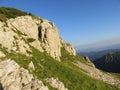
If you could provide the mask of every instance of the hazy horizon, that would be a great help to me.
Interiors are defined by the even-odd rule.
[[[113,39],[120,38],[120,1],[118,0],[62,0],[58,1],[54,0],[45,0],[41,1],[39,0],[33,1],[33,0],[28,2],[28,0],[21,1],[15,0],[9,1],[11,0],[1,0],[0,2],[0,6],[17,8],[18,9],[28,12],[30,12],[38,16],[46,19],[51,21],[55,23],[55,24],[58,28],[60,33],[60,36],[68,42],[72,44],[74,47],[80,45],[89,45],[90,43],[103,42],[105,41],[103,40],[108,40]]]
[[[95,51],[96,48],[96,52],[98,50],[103,50],[112,48],[111,49],[117,48],[119,46],[120,48],[120,38],[116,38],[114,39],[110,39],[97,42],[93,43],[91,43],[84,45],[79,45],[75,47],[76,51],[83,51],[81,52],[86,51],[84,52],[89,51],[87,52],[91,51]]]

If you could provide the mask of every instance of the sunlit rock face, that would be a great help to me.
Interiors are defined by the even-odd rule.
[[[51,23],[46,20],[42,20],[44,21],[40,24],[39,29],[39,38],[41,39],[42,43],[42,47],[44,47],[44,50],[50,55],[54,58],[58,60],[60,60],[61,52],[61,45],[60,40],[59,33],[56,27]]]
[[[69,51],[67,52],[71,54],[69,55],[76,55],[74,48],[69,44],[65,42],[65,41],[60,38],[59,32],[57,28],[53,23],[48,21],[44,19],[34,19],[30,16],[20,16],[18,17],[13,19],[9,19],[5,22],[0,22],[0,43],[2,46],[3,47],[7,48],[9,52],[11,51],[15,51],[24,54],[29,55],[28,51],[29,52],[33,52],[32,51],[30,48],[30,46],[32,46],[42,52],[46,52],[55,59],[59,61],[60,61],[61,53],[61,48],[64,47],[66,51]]]
[[[76,53],[76,52],[72,45],[71,45],[63,40],[64,39],[61,39],[61,43],[63,48],[71,55],[74,55],[75,57]]]
[[[15,61],[8,59],[5,60],[0,62],[0,81],[1,85],[0,86],[0,90],[48,90],[47,86],[44,86],[43,82],[39,80],[34,78],[31,74],[29,74],[28,70],[24,69],[25,68],[20,68],[20,67]]]

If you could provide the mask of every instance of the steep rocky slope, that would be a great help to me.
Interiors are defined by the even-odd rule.
[[[2,46],[6,48],[10,51],[15,51],[24,54],[30,54],[27,52],[31,52],[30,47],[27,43],[28,41],[30,45],[41,51],[45,51],[54,58],[58,60],[60,60],[61,52],[61,47],[63,47],[67,48],[66,50],[70,52],[71,55],[75,55],[75,51],[73,47],[72,49],[72,46],[68,44],[60,38],[59,33],[57,29],[54,25],[54,24],[46,20],[42,19],[34,19],[30,16],[26,15],[28,16],[24,16],[18,17],[14,19],[12,18],[8,20],[5,22],[0,22],[0,39],[1,37],[0,42],[2,45]]]
[[[0,8],[0,62],[0,89],[9,90],[119,90],[120,82],[119,84],[120,81],[116,79],[113,79],[113,77],[107,78],[112,80],[113,80],[113,83],[109,83],[109,80],[106,79],[107,77],[103,80],[105,78],[95,78],[91,75],[88,75],[92,73],[87,71],[91,70],[93,71],[92,74],[94,74],[94,72],[96,76],[100,77],[101,73],[96,73],[97,70],[94,66],[88,59],[87,57],[81,57],[77,56],[75,51],[73,47],[62,39],[60,38],[58,30],[55,25],[47,20],[37,17],[31,14],[28,14],[24,12],[11,8]]]

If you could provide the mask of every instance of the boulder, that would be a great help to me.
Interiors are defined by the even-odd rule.
[[[43,82],[35,78],[30,74],[29,74],[28,70],[24,69],[25,68],[20,68],[20,67],[15,61],[8,59],[7,60],[1,61],[0,64],[0,82],[1,80],[0,88],[2,88],[5,90],[48,90],[47,86],[44,86]],[[0,89],[1,90],[3,89]]]
[[[56,79],[52,77],[50,78],[45,79],[45,81],[49,83],[52,87],[57,89],[58,90],[68,90],[67,87],[66,89],[63,83],[64,82],[59,81],[58,78]]]
[[[33,70],[34,72],[35,68],[33,62],[31,61],[28,66],[30,70]]]

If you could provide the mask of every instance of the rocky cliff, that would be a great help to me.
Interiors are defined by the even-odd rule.
[[[30,16],[22,16],[14,19],[10,19],[5,22],[0,22],[0,43],[2,46],[7,48],[9,52],[10,51],[12,50],[18,52],[19,52],[23,54],[28,54],[28,52],[31,52],[30,47],[27,43],[28,42],[30,42],[30,45],[36,48],[42,52],[46,52],[45,51],[55,59],[60,61],[61,51],[61,47],[67,48],[66,49],[71,55],[75,55],[76,54],[74,49],[71,45],[67,45],[67,44],[64,40],[64,45],[63,43],[63,39],[62,41],[59,35],[58,29],[56,28],[54,24],[46,20],[42,19],[34,19]]]

